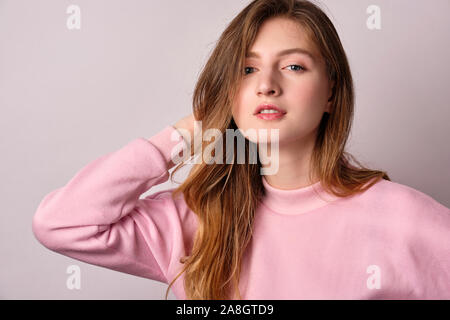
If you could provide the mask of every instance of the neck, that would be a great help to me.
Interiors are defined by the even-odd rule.
[[[278,158],[278,170],[273,174],[264,175],[265,181],[271,186],[275,188],[285,190],[296,189],[309,186],[319,181],[318,177],[314,177],[311,181],[309,177],[310,173],[309,165],[310,166],[311,157],[315,142],[315,133],[306,138],[289,141],[284,141],[279,143]],[[261,166],[266,169],[272,165],[268,163]],[[271,159],[273,159],[275,155],[270,154]],[[271,150],[269,142],[268,149]],[[261,152],[259,156],[263,156]]]

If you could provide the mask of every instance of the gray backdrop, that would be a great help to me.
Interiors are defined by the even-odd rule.
[[[45,195],[68,182],[79,169],[104,154],[116,150],[137,137],[149,137],[191,112],[191,98],[196,79],[203,64],[226,25],[250,1],[238,0],[141,1],[96,0],[50,1],[0,0],[0,98],[1,196],[3,209],[0,218],[0,299],[163,299],[167,285],[80,262],[53,252],[42,246],[32,235],[31,222],[38,205]],[[348,55],[355,82],[356,98],[356,112],[348,150],[367,166],[387,171],[393,181],[413,187],[429,195],[450,208],[449,91],[450,58],[450,0],[421,1],[417,0],[321,0],[322,6],[335,24]],[[81,289],[68,289],[66,267],[77,264],[81,270]],[[370,5],[377,5],[381,11],[381,29],[369,29],[366,22],[371,14],[366,11]],[[80,29],[70,29],[67,23],[73,13],[67,12],[71,5],[79,6],[81,21]],[[168,181],[143,195],[171,187]]]

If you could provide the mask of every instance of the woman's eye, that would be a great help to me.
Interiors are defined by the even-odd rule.
[[[253,67],[245,67],[244,72],[245,75],[249,74],[246,72],[248,69],[253,69]]]
[[[300,68],[292,71],[298,71],[306,69],[305,68],[299,65],[289,65],[288,68],[294,66],[295,67],[297,67]]]
[[[285,68],[294,67],[295,67],[295,69],[291,69],[292,71],[296,71],[305,70],[305,68],[304,67],[300,65],[297,65],[293,64],[295,65],[290,65]],[[244,70],[244,75],[246,75],[250,73],[252,72],[246,72],[250,69],[251,70],[255,68],[251,67],[245,67]]]

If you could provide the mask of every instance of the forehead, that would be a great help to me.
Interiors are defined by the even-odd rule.
[[[273,53],[269,53],[273,56],[278,57],[283,57],[293,55],[300,55],[308,58],[312,60],[312,61],[316,61],[317,59],[313,53],[308,50],[304,48],[299,47],[295,47],[293,48],[283,49],[283,50]],[[264,54],[256,51],[251,51],[246,54],[246,58],[250,58],[261,59]]]
[[[255,39],[246,54],[246,57],[251,58],[261,58],[265,56],[270,56],[277,57],[282,55],[295,54],[303,55],[313,60],[318,60],[320,56],[317,51],[313,42],[311,41],[310,36],[306,29],[297,22],[291,19],[283,17],[273,17],[263,22],[259,29]]]

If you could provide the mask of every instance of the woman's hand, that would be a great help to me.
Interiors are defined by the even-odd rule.
[[[196,120],[192,112],[191,114],[181,119],[175,124],[172,126],[177,129],[184,138],[187,144],[190,144],[191,142],[194,138],[194,121]],[[186,137],[186,134],[189,134],[189,138]],[[187,133],[182,131],[187,130]],[[185,130],[180,130],[180,129],[184,129]]]

